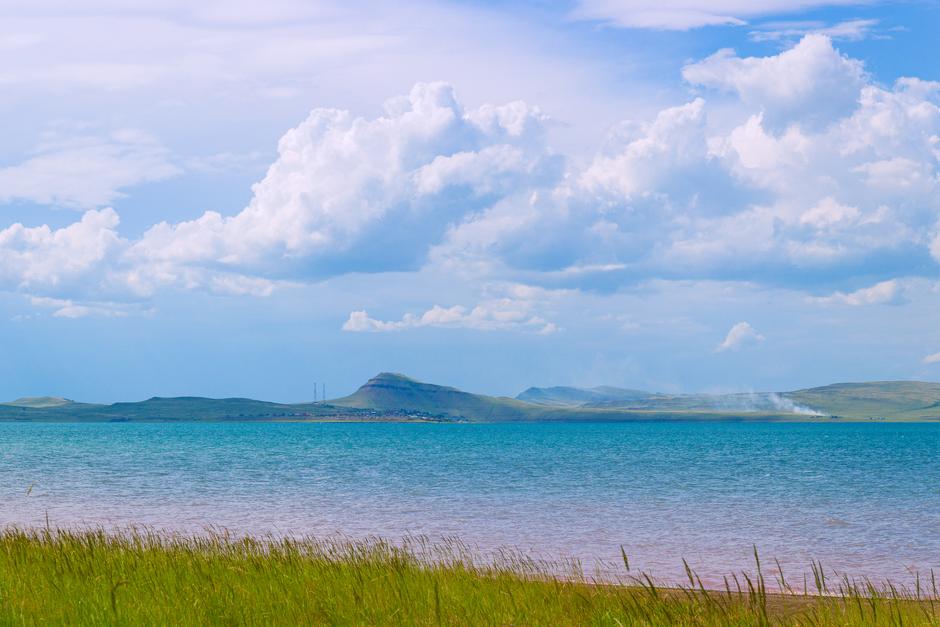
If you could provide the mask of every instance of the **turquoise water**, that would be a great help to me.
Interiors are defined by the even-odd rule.
[[[914,571],[940,570],[940,424],[711,424],[689,423],[447,425],[433,424],[13,424],[0,424],[0,525],[41,526],[101,525],[118,528],[137,523],[165,530],[200,532],[212,525],[237,532],[400,537],[406,535],[457,536],[484,553],[508,545],[549,558],[578,557],[589,570],[618,561],[622,544],[635,567],[667,580],[680,578],[683,556],[712,583],[725,573],[749,567],[752,544],[766,558],[779,557],[788,576],[801,578],[813,557],[839,571],[909,582]]]

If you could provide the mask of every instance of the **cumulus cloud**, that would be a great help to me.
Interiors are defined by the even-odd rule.
[[[487,331],[499,330],[506,331],[510,330],[541,334],[550,334],[560,330],[558,326],[546,319],[547,311],[554,311],[553,306],[571,294],[565,290],[549,290],[541,287],[518,283],[487,283],[482,287],[480,303],[470,308],[459,305],[448,307],[435,305],[421,314],[406,313],[400,320],[387,321],[373,318],[364,310],[352,311],[342,330],[354,332],[386,332],[427,327],[473,329]]]
[[[794,46],[778,55],[767,57],[739,57],[731,49],[724,49],[699,62],[687,65],[683,70],[683,77],[692,84],[734,92],[745,104],[764,112],[765,119],[776,125],[785,125],[792,122],[815,123],[827,123],[853,109],[866,79],[862,62],[843,56],[833,47],[831,38],[818,34],[811,34],[804,37]]]
[[[28,159],[18,164],[0,168],[0,202],[25,201],[76,209],[96,208],[109,204],[122,195],[121,190],[141,183],[164,180],[181,173],[180,168],[172,163],[168,150],[150,136],[135,130],[121,130],[106,136],[52,136],[40,145]]]
[[[690,103],[661,111],[653,122],[632,132],[626,129],[616,129],[609,142],[612,146],[605,154],[598,155],[581,176],[581,184],[587,189],[593,191],[601,190],[614,193],[627,198],[664,187],[664,178],[672,179],[676,171],[692,165],[699,165],[707,156],[705,129],[704,100],[698,98]]]
[[[746,321],[741,321],[732,326],[725,338],[718,346],[715,351],[720,352],[740,349],[744,347],[758,344],[764,341],[765,337],[759,333]]]
[[[732,94],[713,121],[709,93],[664,109],[650,119],[627,121],[613,128],[603,149],[586,159],[564,160],[545,145],[546,114],[521,102],[467,109],[446,83],[418,84],[409,94],[388,101],[382,114],[368,119],[333,109],[317,109],[280,139],[277,157],[244,209],[229,216],[210,211],[190,221],[157,223],[135,240],[119,236],[117,214],[108,208],[90,211],[77,223],[61,229],[14,225],[0,231],[0,285],[41,295],[82,300],[66,286],[126,291],[144,298],[161,289],[204,289],[224,294],[268,295],[284,281],[309,281],[348,273],[406,271],[432,266],[469,279],[522,281],[536,285],[610,290],[652,279],[750,280],[758,284],[798,286],[847,304],[890,301],[891,280],[932,273],[940,256],[940,84],[905,77],[889,87],[871,83],[860,63],[839,53],[825,36],[811,35],[776,56],[741,58],[727,51],[685,68],[687,80]],[[429,325],[445,313],[482,324],[490,313],[442,308],[394,321],[375,320],[362,313],[352,325],[388,328]],[[825,124],[812,116],[813,100],[830,102]],[[857,290],[861,281],[886,282]],[[85,300],[115,300],[92,294]]]
[[[865,288],[861,288],[852,292],[844,292],[838,291],[829,296],[817,299],[821,302],[843,304],[851,306],[859,306],[881,304],[898,304],[903,302],[903,290],[898,280],[887,280]]]
[[[758,2],[751,0],[579,0],[573,14],[575,18],[601,21],[617,26],[629,28],[647,28],[667,30],[685,30],[707,26],[726,25],[743,25],[749,19],[765,15],[783,14],[827,6],[860,4],[859,0],[762,0]]]
[[[341,329],[352,332],[385,332],[426,327],[459,328],[491,331],[496,330],[523,330],[543,334],[549,334],[558,331],[558,326],[536,315],[532,315],[527,304],[507,299],[478,304],[471,309],[458,305],[447,308],[436,305],[419,315],[405,314],[399,321],[383,321],[370,317],[365,310],[352,311]]]
[[[212,211],[194,220],[176,224],[162,223],[150,228],[128,253],[141,264],[161,264],[165,269],[218,266],[260,274],[317,277],[349,272],[418,269],[430,248],[451,224],[501,198],[556,181],[560,174],[560,161],[541,147],[540,138],[547,118],[538,110],[521,103],[464,111],[449,84],[419,84],[406,96],[388,101],[384,115],[374,119],[355,118],[345,111],[316,108],[302,124],[286,133],[279,142],[278,157],[263,180],[254,186],[252,202],[241,212],[228,218]]]
[[[860,63],[838,53],[825,36],[809,36],[793,48],[772,57],[741,59],[728,53],[693,66],[696,81],[731,89],[737,101],[720,125],[708,119],[709,103],[703,98],[663,110],[652,121],[625,123],[613,130],[608,146],[587,165],[553,189],[504,199],[453,228],[431,257],[437,262],[458,259],[460,267],[505,268],[537,273],[540,280],[554,284],[613,287],[653,277],[739,279],[809,287],[902,268],[929,268],[931,252],[940,260],[940,238],[932,239],[940,209],[940,178],[937,171],[940,140],[940,110],[936,85],[905,78],[888,88],[868,83]],[[819,100],[831,103],[826,125],[813,117]],[[779,87],[788,106],[780,107],[774,94]],[[711,65],[729,63],[727,72]],[[770,112],[777,116],[777,124],[768,122]]]
[[[928,364],[940,363],[940,351],[926,356],[922,360],[924,364]]]
[[[98,282],[103,273],[108,270],[125,245],[117,231],[119,217],[112,208],[87,211],[79,221],[59,229],[52,229],[47,226],[29,227],[16,223],[0,231],[0,287],[7,289],[21,289],[29,291],[39,291],[84,284],[89,281]]]

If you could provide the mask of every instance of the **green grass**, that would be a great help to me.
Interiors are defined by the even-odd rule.
[[[827,413],[851,419],[879,419],[903,421],[940,420],[940,384],[914,381],[888,381],[886,382],[844,383],[786,393],[785,396],[798,403],[811,406]]]
[[[940,621],[935,587],[908,593],[890,587],[856,586],[844,580],[832,587],[814,569],[818,594],[771,594],[758,566],[751,576],[737,576],[724,591],[705,591],[691,571],[687,588],[660,589],[644,578],[631,579],[633,585],[600,585],[579,577],[551,578],[541,563],[508,553],[495,565],[481,565],[457,542],[434,546],[415,541],[397,547],[384,542],[341,542],[235,539],[220,534],[203,537],[168,537],[145,533],[111,535],[101,532],[30,531],[8,530],[0,532],[0,624],[137,624],[238,625],[242,624],[559,625],[927,625]]]

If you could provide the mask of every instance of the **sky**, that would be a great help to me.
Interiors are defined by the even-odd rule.
[[[182,394],[298,401],[313,399],[313,383],[326,384],[328,397],[345,395],[382,370],[483,393],[513,395],[531,385],[609,385],[673,392],[781,391],[842,381],[902,379],[940,380],[940,48],[940,2],[925,0],[653,0],[322,2],[297,0],[184,2],[177,0],[0,0],[0,338],[0,399],[47,394],[100,403]]]

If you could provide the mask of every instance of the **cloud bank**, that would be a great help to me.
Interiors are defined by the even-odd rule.
[[[467,278],[589,290],[614,290],[649,280],[739,280],[834,293],[831,303],[849,305],[890,302],[897,297],[895,280],[904,276],[935,276],[940,258],[940,84],[904,77],[888,88],[871,82],[861,62],[841,54],[825,35],[811,34],[778,55],[744,58],[727,49],[687,66],[682,76],[699,95],[644,120],[628,120],[612,129],[603,149],[587,158],[567,158],[550,149],[544,132],[553,121],[535,105],[521,102],[466,108],[451,85],[429,82],[385,103],[382,114],[369,118],[334,109],[317,109],[280,139],[277,156],[244,209],[229,215],[210,211],[193,220],[155,224],[135,239],[121,235],[117,213],[106,207],[89,210],[76,223],[60,228],[14,224],[0,231],[0,288],[36,296],[92,303],[143,300],[160,290],[199,289],[220,293],[265,296],[286,282],[313,281],[350,273],[408,272],[433,267]],[[29,173],[53,172],[65,149],[68,163],[93,158],[120,162],[111,179],[92,181],[76,175],[44,199],[51,204],[100,206],[140,176],[173,176],[173,166],[153,143],[130,134],[100,143],[50,147],[19,166],[0,171],[0,197],[42,199],[43,178]],[[350,317],[347,330],[388,330],[421,326],[499,327],[501,309],[438,307],[394,321],[375,320],[360,310]],[[512,323],[521,328],[539,328],[525,316]],[[722,116],[711,116],[712,102],[721,103]]]
[[[573,14],[575,18],[597,20],[616,26],[628,28],[646,28],[666,30],[687,30],[706,26],[743,25],[750,19],[767,15],[778,15],[830,6],[850,6],[866,3],[857,0],[638,0],[579,0]]]

